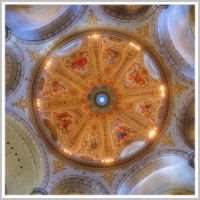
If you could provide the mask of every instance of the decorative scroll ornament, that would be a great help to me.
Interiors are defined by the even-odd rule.
[[[27,103],[27,98],[23,96],[15,102],[13,103],[12,104],[13,107],[17,107],[19,109],[25,112],[27,109],[28,104]]]
[[[35,62],[39,60],[38,59],[41,57],[41,53],[38,51],[32,49],[28,49],[25,51],[27,51],[31,60],[31,62]]]
[[[54,159],[53,168],[53,172],[56,173],[60,172],[60,171],[64,170],[65,164],[64,162],[60,161],[55,161]]]
[[[175,145],[171,137],[171,134],[170,133],[166,133],[162,139],[161,144],[164,146],[175,146]]]
[[[113,181],[116,175],[113,171],[108,172],[104,173],[104,175],[102,176],[109,186],[112,186]]]
[[[90,26],[93,26],[98,25],[98,21],[100,21],[93,12],[94,11],[90,10],[88,16],[87,20],[87,24]]]
[[[177,96],[178,97],[184,92],[188,89],[188,87],[177,82],[175,82],[172,87],[172,91],[173,95],[171,96]]]
[[[149,24],[148,24],[144,25],[144,26],[137,29],[136,32],[136,33],[142,37],[147,38],[149,37]]]

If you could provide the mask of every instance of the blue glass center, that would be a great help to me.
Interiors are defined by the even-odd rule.
[[[108,102],[108,96],[106,94],[102,93],[98,94],[98,96],[96,97],[96,101],[98,105],[103,106],[107,104]]]

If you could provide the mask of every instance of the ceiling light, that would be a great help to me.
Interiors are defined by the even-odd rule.
[[[38,99],[37,98],[36,103],[36,104],[39,109],[40,105],[40,100]]]
[[[91,36],[93,37],[92,38],[96,39],[100,36],[96,34],[95,34]]]
[[[156,130],[155,129],[150,131],[149,132],[148,138],[149,137],[150,138],[154,138],[156,134]]]
[[[165,97],[165,92],[164,91],[165,89],[163,85],[161,85],[160,88],[161,92],[161,96],[164,97]]]
[[[47,69],[51,63],[51,61],[48,61],[46,64],[45,69]]]

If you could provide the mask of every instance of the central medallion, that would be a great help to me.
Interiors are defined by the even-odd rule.
[[[92,111],[100,113],[104,113],[108,112],[112,110],[115,104],[116,100],[116,96],[113,90],[110,86],[102,84],[99,84],[91,89],[88,94],[87,101],[89,106],[92,110]]]
[[[107,94],[101,93],[97,96],[96,100],[97,104],[101,106],[105,106],[108,102],[108,98]]]

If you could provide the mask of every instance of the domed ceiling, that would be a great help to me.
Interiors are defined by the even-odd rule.
[[[15,36],[21,39],[25,40],[34,41],[38,41],[50,38],[54,36],[65,29],[75,21],[79,14],[83,13],[87,6],[75,5],[19,5],[6,5],[6,25],[12,32]],[[45,18],[44,16],[45,13]]]
[[[167,81],[160,65],[157,59],[147,47],[131,36],[114,30],[95,29],[93,30],[87,30],[70,35],[58,42],[55,46],[39,63],[35,69],[31,85],[31,90],[30,101],[32,109],[32,116],[36,126],[50,146],[65,158],[87,166],[98,167],[115,166],[129,161],[139,156],[149,148],[159,137],[166,120],[169,108],[169,94]]]

